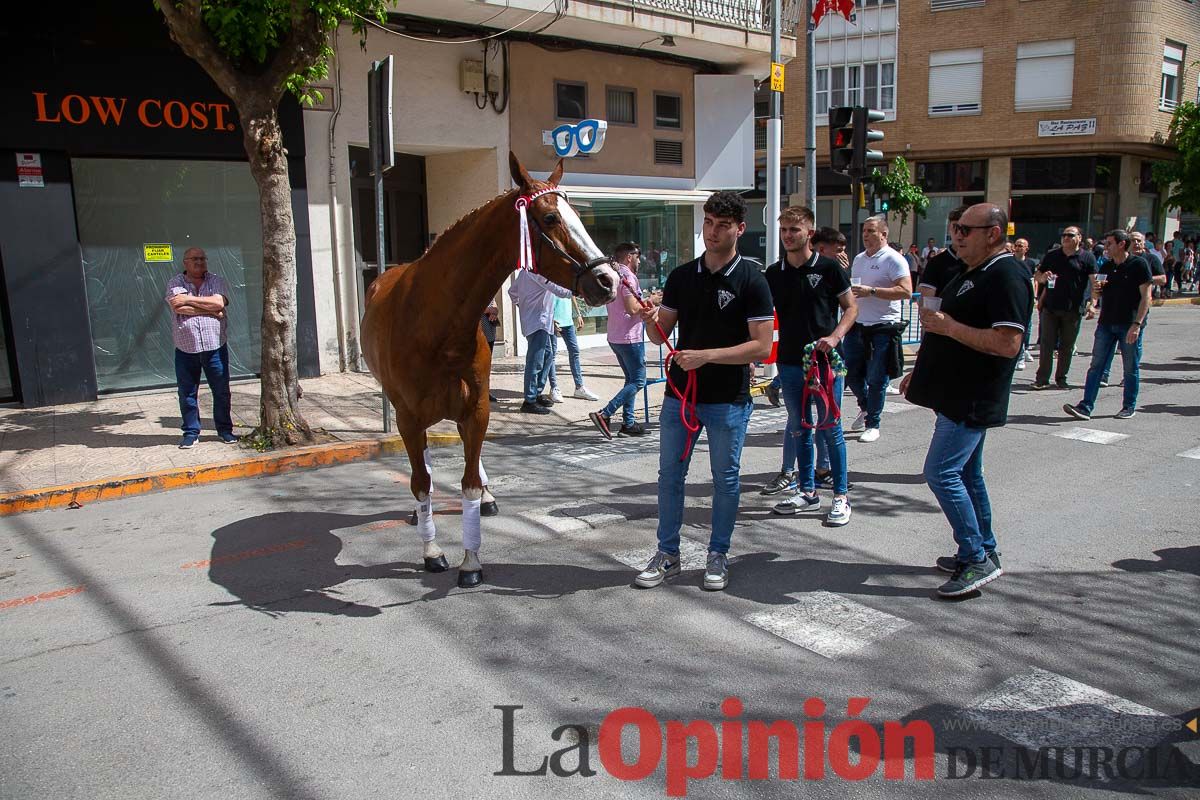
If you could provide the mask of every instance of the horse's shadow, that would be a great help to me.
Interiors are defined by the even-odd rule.
[[[351,616],[375,616],[381,612],[378,608],[345,600],[334,587],[354,579],[392,577],[400,570],[414,565],[399,562],[369,566],[336,563],[345,542],[332,531],[363,526],[408,527],[399,522],[407,513],[398,510],[365,515],[312,512],[279,512],[247,518],[215,530],[208,579],[227,590],[236,600],[213,605],[241,605],[271,614],[293,611]]]

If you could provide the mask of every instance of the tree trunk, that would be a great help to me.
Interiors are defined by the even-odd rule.
[[[314,437],[298,406],[296,264],[296,242],[287,159],[282,140],[275,104],[265,98],[260,102],[239,103],[239,112],[244,129],[244,141],[252,174],[259,188],[261,222],[263,237],[263,310],[261,330],[261,378],[260,423],[250,438],[258,449],[312,443]]]

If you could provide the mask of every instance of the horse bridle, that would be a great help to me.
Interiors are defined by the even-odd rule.
[[[536,229],[542,241],[563,258],[570,264],[574,277],[572,290],[575,294],[579,294],[579,281],[598,266],[613,264],[611,258],[605,257],[600,257],[589,260],[585,263],[581,263],[569,254],[555,241],[547,234],[535,215],[529,215],[530,222]],[[519,211],[523,207],[530,208],[536,199],[547,194],[558,194],[570,208],[569,200],[565,191],[554,187],[548,187],[517,198],[516,205]],[[530,269],[534,274],[538,274],[536,260]]]

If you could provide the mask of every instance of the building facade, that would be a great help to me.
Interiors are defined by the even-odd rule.
[[[928,215],[892,233],[902,243],[946,242],[945,214],[958,203],[988,200],[1008,207],[1018,236],[1028,238],[1037,253],[1054,244],[1063,225],[1078,224],[1093,236],[1133,221],[1137,229],[1168,233],[1177,224],[1163,207],[1161,190],[1150,180],[1150,165],[1173,154],[1165,140],[1174,105],[1197,97],[1197,72],[1193,64],[1200,55],[1200,7],[1186,0],[859,0],[855,24],[827,17],[818,28],[815,44],[818,165],[828,166],[827,108],[840,105],[867,105],[884,111],[882,150],[887,160],[904,155],[915,178],[932,200]],[[802,164],[804,131],[803,58],[789,63],[783,162]],[[847,182],[823,169],[818,174],[818,221],[848,229],[851,206]]]

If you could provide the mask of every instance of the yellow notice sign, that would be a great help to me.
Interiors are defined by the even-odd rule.
[[[1014,236],[1016,233],[1015,223],[1010,221],[1007,225],[1007,236]]]
[[[146,243],[143,245],[144,253],[144,261],[148,263],[169,263],[174,261],[173,256],[172,245],[168,243]]]
[[[772,62],[771,67],[771,90],[775,92],[784,92],[785,77],[784,65],[776,62]]]

